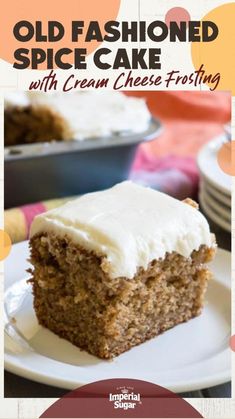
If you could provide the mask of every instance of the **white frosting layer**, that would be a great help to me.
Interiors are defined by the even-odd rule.
[[[144,99],[127,96],[120,92],[110,91],[79,91],[81,92],[63,93],[58,92],[45,94],[38,92],[28,92],[31,103],[35,105],[47,105],[63,117],[72,133],[72,139],[79,140],[83,140],[87,138],[91,138],[109,136],[116,132],[126,132],[135,133],[144,132],[148,127],[151,116]]]
[[[104,191],[87,194],[60,207],[47,212],[35,218],[31,228],[31,237],[38,233],[47,231],[55,233],[60,236],[68,235],[72,240],[85,248],[106,256],[103,269],[113,278],[121,276],[133,278],[139,266],[146,269],[152,260],[165,257],[166,252],[176,252],[188,258],[192,251],[204,244],[211,247],[212,241],[208,223],[204,216],[196,209],[169,196],[160,192],[134,184],[129,180]]]
[[[19,107],[29,106],[30,104],[30,100],[27,95],[27,92],[21,91],[9,91],[4,93],[4,104],[5,108],[11,107],[14,106],[21,106]]]

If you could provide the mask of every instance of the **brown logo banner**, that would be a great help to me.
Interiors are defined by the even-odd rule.
[[[202,418],[201,414],[197,411],[188,403],[177,395],[170,391],[158,385],[139,380],[122,378],[124,379],[112,379],[99,381],[81,387],[71,392],[56,402],[42,414],[41,418],[116,418],[122,417],[131,418]]]

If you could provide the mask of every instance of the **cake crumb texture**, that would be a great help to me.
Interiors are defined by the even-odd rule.
[[[71,133],[66,123],[61,116],[57,114],[47,106],[39,106],[36,108],[30,105],[22,107],[20,106],[9,107],[5,109],[4,116],[4,140],[5,146],[10,146],[35,143],[46,142],[54,140],[59,141],[67,139],[71,139]]]
[[[201,313],[208,281],[211,275],[206,265],[213,257],[215,249],[202,245],[187,258],[174,252],[166,254],[164,258],[151,261],[146,270],[139,268],[133,279],[122,277],[112,278],[102,270],[103,256],[99,256],[94,252],[86,250],[73,241],[67,236],[61,237],[53,233],[42,232],[31,238],[31,262],[33,266],[31,282],[33,287],[34,307],[39,323],[58,335],[92,354],[104,359],[110,359],[178,324],[185,322]]]

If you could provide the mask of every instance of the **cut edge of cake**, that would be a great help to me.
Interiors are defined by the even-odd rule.
[[[216,247],[215,240],[211,235],[211,246],[201,243],[198,249],[193,249],[188,257],[181,255],[174,251],[165,253],[164,257],[153,259],[148,263],[147,269],[139,266],[133,278],[122,276],[111,277],[104,269],[107,260],[105,256],[81,245],[67,234],[57,235],[55,231],[42,229],[33,233],[30,241],[31,251],[31,262],[33,266],[31,282],[33,287],[34,307],[39,323],[82,349],[86,350],[92,354],[104,359],[112,358],[141,343],[167,330],[200,314],[203,307],[205,293],[211,274],[206,264],[213,259]],[[187,200],[182,205],[190,205],[197,211],[195,201]]]

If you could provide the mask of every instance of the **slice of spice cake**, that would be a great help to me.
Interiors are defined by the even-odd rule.
[[[203,215],[189,202],[184,203],[162,193],[126,181],[104,191],[89,194],[36,217],[31,227],[31,261],[34,267],[31,280],[33,288],[34,306],[39,323],[74,344],[101,358],[112,358],[178,324],[186,321],[200,314],[210,273],[206,265],[213,257],[215,250],[215,243],[207,222]]]

